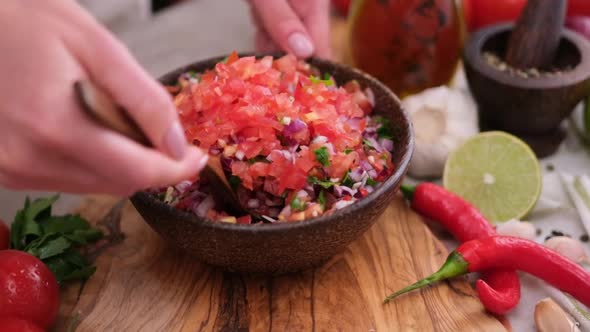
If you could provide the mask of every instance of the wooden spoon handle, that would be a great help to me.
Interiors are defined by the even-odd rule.
[[[141,144],[149,147],[153,146],[150,141],[137,124],[128,114],[125,109],[115,104],[112,99],[99,89],[94,86],[90,81],[77,81],[74,85],[75,92],[82,109],[92,118],[104,126],[121,134]]]
[[[74,84],[75,93],[82,109],[94,120],[106,127],[119,133],[141,144],[149,147],[153,146],[147,137],[131,117],[130,117],[125,109],[115,103],[111,98],[88,81],[79,81]],[[227,211],[237,215],[242,215],[251,214],[256,217],[258,217],[242,207],[237,197],[227,179],[224,173],[219,157],[215,156],[209,156],[208,163],[200,174],[202,178],[206,178],[210,185],[211,190],[216,202],[222,203]]]
[[[560,41],[566,14],[566,0],[529,0],[517,22],[511,34],[506,55],[506,62],[511,66],[519,69],[536,68],[540,69],[549,68],[553,63]]]

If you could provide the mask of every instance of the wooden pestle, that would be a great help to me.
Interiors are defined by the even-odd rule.
[[[514,68],[521,69],[533,68],[544,69],[550,68],[555,58],[561,37],[566,14],[566,10],[567,0],[528,0],[527,4],[517,21],[509,40],[507,52],[505,58],[506,63]]]

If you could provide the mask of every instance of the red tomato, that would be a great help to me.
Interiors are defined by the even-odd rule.
[[[0,219],[0,250],[8,249],[9,247],[9,229],[6,223],[4,222]]]
[[[30,321],[44,328],[48,328],[54,323],[58,313],[59,305],[59,287],[53,274],[41,260],[25,252],[13,250],[0,251],[0,316],[19,317]]]
[[[2,332],[43,332],[43,329],[40,328],[33,323],[29,321],[24,320],[20,318],[12,317],[0,317],[0,326]]]
[[[469,31],[474,31],[489,25],[508,21],[512,22],[516,21],[528,0],[463,0],[463,10]],[[568,3],[567,13],[568,17],[577,15],[590,16],[590,1],[586,0],[569,0]]]

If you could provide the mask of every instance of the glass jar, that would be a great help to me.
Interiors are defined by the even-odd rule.
[[[371,74],[387,85],[400,97],[421,91],[427,88],[447,84],[452,78],[459,62],[463,39],[463,23],[459,5],[453,0],[354,0],[350,18],[350,55],[354,66]]]

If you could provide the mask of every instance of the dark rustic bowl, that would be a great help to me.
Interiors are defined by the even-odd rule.
[[[339,84],[355,79],[364,87],[370,87],[374,93],[376,102],[375,113],[388,117],[395,126],[395,150],[392,157],[397,167],[395,173],[367,197],[330,215],[299,222],[255,225],[244,225],[210,221],[185,212],[178,211],[145,192],[136,193],[131,199],[132,203],[148,224],[165,239],[185,250],[201,261],[230,271],[279,274],[301,270],[321,264],[342,250],[354,240],[360,237],[377,219],[392,200],[406,172],[413,150],[413,131],[408,117],[402,109],[398,98],[385,86],[365,73],[326,60],[310,59],[311,63],[322,71],[331,73]],[[172,72],[159,79],[165,84],[173,84],[181,73],[191,70],[201,72],[212,67],[224,57],[220,57],[195,63]]]
[[[494,25],[480,30],[470,37],[465,47],[463,56],[466,75],[470,89],[478,105],[482,130],[504,130],[519,136],[530,144],[540,158],[554,153],[564,136],[559,132],[560,123],[568,117],[579,102],[590,93],[590,43],[577,33],[564,29],[556,58],[553,67],[560,68],[572,67],[571,71],[564,71],[560,76],[533,78],[522,78],[497,69],[487,63],[482,55],[486,51],[490,51],[503,57],[506,51],[509,37],[514,25],[510,23]]]

